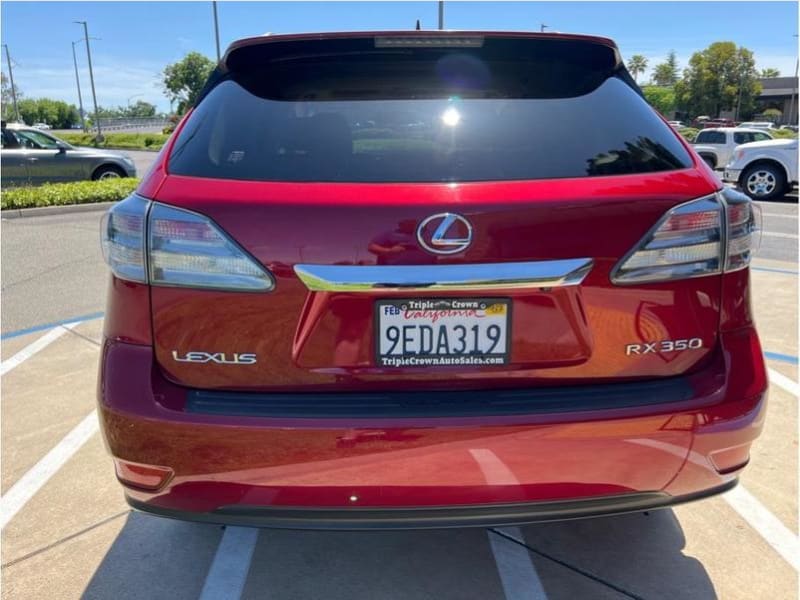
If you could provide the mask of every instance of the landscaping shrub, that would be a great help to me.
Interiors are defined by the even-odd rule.
[[[3,210],[62,205],[83,204],[114,201],[123,199],[132,193],[139,184],[139,178],[118,178],[95,181],[84,181],[67,183],[47,184],[35,187],[31,186],[4,189],[0,198],[0,206]]]
[[[64,133],[59,136],[65,141],[76,146],[87,146],[114,149],[130,149],[134,150],[139,149],[143,150],[147,149],[160,150],[169,137],[169,134],[159,133],[111,133],[103,134],[105,139],[102,143],[98,144],[94,141],[95,134],[73,133]]]
[[[699,129],[689,127],[678,129],[678,133],[684,137],[687,141],[692,142],[694,141],[699,131]]]
[[[798,137],[798,133],[791,130],[785,129],[778,129],[774,130],[769,130],[769,132],[774,138],[779,139],[789,139]]]

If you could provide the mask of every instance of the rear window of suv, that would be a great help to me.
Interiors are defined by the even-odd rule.
[[[200,102],[176,140],[168,170],[177,175],[240,180],[303,182],[443,182],[544,179],[628,174],[681,169],[691,165],[691,159],[675,135],[610,63],[596,50],[583,43],[577,48],[541,56],[510,50],[505,57],[494,45],[485,57],[478,49],[379,51],[343,55],[319,53],[282,60],[253,61],[245,69],[224,74]]]

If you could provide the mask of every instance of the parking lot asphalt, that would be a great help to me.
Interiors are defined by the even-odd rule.
[[[661,598],[786,599],[797,598],[798,552],[798,347],[797,204],[787,202],[764,205],[765,232],[796,236],[768,236],[753,265],[753,303],[771,378],[769,415],[738,489],[728,494],[671,509],[614,517],[532,525],[518,528],[359,533],[259,530],[175,522],[129,511],[101,440],[94,415],[96,376],[107,274],[98,249],[98,213],[20,219],[2,222],[2,404],[0,488],[2,495],[2,598],[120,598],[303,598],[474,598],[483,600],[529,598]],[[52,325],[80,317],[78,324]],[[784,248],[794,242],[794,254]]]
[[[126,150],[119,150],[132,158],[136,167],[138,176],[143,177],[147,172],[154,162],[158,152],[152,151]]]

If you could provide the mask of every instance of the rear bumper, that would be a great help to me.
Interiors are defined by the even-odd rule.
[[[700,371],[684,378],[690,393],[675,398],[643,399],[641,403],[572,407],[499,414],[433,414],[352,416],[228,415],[187,410],[189,391],[167,381],[156,368],[151,347],[107,341],[104,347],[98,394],[102,428],[108,448],[116,459],[139,465],[155,465],[171,469],[169,480],[155,490],[126,485],[126,496],[133,507],[160,515],[219,523],[317,528],[430,527],[521,523],[660,508],[726,490],[748,459],[750,445],[762,428],[765,409],[766,375],[757,336],[751,328],[722,335],[716,357]],[[589,399],[598,388],[587,386],[584,392]]]
[[[190,512],[163,508],[125,495],[132,508],[157,516],[199,522],[251,527],[295,529],[356,530],[387,529],[421,529],[467,527],[509,526],[540,522],[555,521],[613,515],[665,508],[708,497],[730,490],[739,482],[737,478],[715,488],[681,496],[671,496],[665,493],[636,493],[585,499],[517,504],[407,508],[298,508],[241,506],[222,507],[210,513]]]
[[[722,178],[723,181],[728,183],[737,184],[741,175],[741,170],[737,169],[733,169],[725,168]]]

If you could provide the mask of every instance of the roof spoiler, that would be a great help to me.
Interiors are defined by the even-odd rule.
[[[238,40],[229,46],[197,99],[198,104],[209,91],[232,73],[262,66],[277,61],[289,61],[311,56],[329,56],[345,53],[411,51],[415,49],[447,50],[451,49],[466,52],[492,52],[516,42],[530,42],[530,48],[540,47],[542,53],[551,52],[563,44],[565,48],[585,45],[586,52],[580,51],[581,55],[602,64],[602,70],[616,74],[641,95],[641,91],[627,71],[615,43],[609,38],[585,35],[556,33],[461,31],[446,30],[424,31],[403,31],[352,32],[340,33],[313,33],[282,35],[269,34]],[[592,47],[605,50],[605,57],[598,59],[599,53],[590,52]]]

